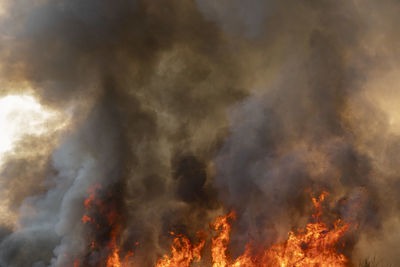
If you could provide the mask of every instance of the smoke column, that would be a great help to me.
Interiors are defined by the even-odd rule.
[[[119,229],[118,243],[123,255],[134,249],[133,262],[138,266],[153,266],[161,255],[168,251],[171,240],[170,231],[195,238],[197,229],[206,229],[214,217],[235,209],[237,221],[234,225],[231,248],[234,255],[242,253],[249,238],[256,244],[269,243],[282,239],[289,230],[304,224],[310,211],[309,193],[327,190],[336,204],[330,210],[350,222],[357,222],[358,227],[346,240],[345,254],[355,263],[373,254],[383,264],[398,265],[400,240],[399,195],[400,112],[398,107],[400,76],[400,2],[393,0],[304,0],[300,1],[256,0],[243,1],[181,0],[2,0],[0,6],[0,96],[29,92],[46,108],[65,115],[64,127],[59,129],[49,125],[48,130],[40,135],[27,134],[20,138],[12,152],[6,153],[0,171],[1,211],[14,221],[0,219],[0,267],[71,267],[77,258],[85,266],[103,266],[113,227],[99,211],[91,211],[99,226],[99,231],[90,230],[81,217],[87,213],[84,203],[93,188],[102,209],[115,211]],[[97,248],[90,248],[93,239]]]

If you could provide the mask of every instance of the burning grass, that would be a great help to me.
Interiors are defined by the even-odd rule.
[[[262,249],[254,247],[248,244],[244,253],[235,259],[231,259],[228,249],[230,243],[231,223],[236,217],[234,212],[216,218],[209,226],[215,234],[211,239],[211,263],[202,263],[202,257],[207,239],[207,234],[203,232],[198,232],[198,242],[194,244],[186,236],[170,232],[174,237],[171,247],[171,252],[158,259],[155,267],[188,267],[195,263],[210,265],[214,267],[261,267],[265,266],[296,267],[307,267],[311,266],[326,267],[332,267],[349,266],[349,260],[337,248],[345,245],[339,241],[350,228],[350,224],[338,219],[331,225],[324,223],[321,218],[323,211],[321,206],[328,194],[324,192],[317,197],[312,197],[314,208],[311,220],[304,228],[289,232],[287,240]],[[108,255],[105,261],[105,267],[125,267],[134,266],[133,252],[128,252],[122,260],[120,256],[121,249],[118,245],[119,226],[116,222],[116,215],[106,213],[106,217],[111,228],[110,235],[110,240],[107,247]],[[97,187],[89,192],[89,196],[85,203],[87,211],[97,204],[102,210],[106,210],[95,197],[95,190],[101,187]],[[99,228],[94,219],[89,220],[85,217],[91,218],[85,214],[81,221],[87,224],[92,224]],[[375,266],[373,261],[367,260],[361,263],[359,267],[370,267]],[[80,266],[77,260],[74,266]]]

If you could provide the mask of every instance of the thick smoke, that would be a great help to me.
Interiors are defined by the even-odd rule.
[[[169,3],[153,1],[15,1],[9,4],[9,13],[2,24],[4,32],[2,46],[4,85],[26,83],[34,89],[42,104],[57,108],[74,110],[74,124],[60,139],[46,162],[36,155],[15,163],[11,157],[3,172],[4,186],[13,201],[13,210],[19,206],[20,221],[18,229],[3,238],[0,255],[4,266],[72,266],[75,258],[87,265],[96,264],[104,260],[101,249],[92,251],[88,248],[92,238],[106,249],[110,228],[88,237],[81,218],[85,211],[83,203],[91,187],[100,183],[104,200],[111,194],[111,200],[117,208],[122,226],[120,243],[126,250],[134,248],[136,241],[141,245],[135,250],[137,263],[150,266],[169,245],[169,232],[175,228],[184,233],[191,233],[208,225],[208,211],[219,209],[216,192],[211,187],[209,166],[227,126],[225,108],[245,96],[239,79],[240,67],[224,35],[214,23],[206,21],[193,2],[180,0]],[[10,187],[18,177],[24,178],[15,189]]]
[[[398,157],[388,151],[397,148],[398,138],[389,124],[394,124],[393,111],[382,100],[388,93],[394,96],[394,92],[385,92],[380,96],[368,83],[373,81],[381,86],[394,86],[383,81],[376,81],[376,72],[393,71],[393,67],[398,66],[398,48],[389,52],[379,47],[370,47],[369,42],[375,42],[374,38],[382,38],[382,42],[398,38],[393,29],[385,26],[375,27],[368,16],[372,9],[376,17],[394,24],[397,18],[385,17],[394,3],[385,0],[386,7],[377,7],[367,0],[363,5],[355,1],[305,1],[301,3],[293,1],[292,5],[274,3],[265,15],[274,14],[274,19],[265,18],[264,24],[260,26],[268,37],[269,30],[276,35],[274,40],[267,42],[279,42],[280,63],[269,68],[277,68],[274,77],[258,81],[255,93],[232,108],[230,134],[216,158],[216,172],[215,182],[223,201],[233,206],[238,212],[240,220],[235,233],[236,242],[243,247],[250,237],[258,243],[268,243],[286,237],[287,231],[305,222],[309,207],[310,192],[328,191],[339,206],[335,208],[343,219],[352,223],[359,222],[359,227],[347,241],[347,255],[356,262],[359,258],[376,257],[382,264],[397,264],[400,260],[392,249],[398,237],[385,237],[398,226],[397,192],[396,163]],[[219,15],[215,18],[227,27],[234,24],[233,19]],[[391,61],[391,66],[382,67],[386,60]],[[292,8],[301,11],[294,14]],[[216,11],[225,14],[223,8]],[[278,33],[272,29],[279,27]],[[392,174],[385,173],[389,168]],[[257,8],[264,8],[261,3]],[[388,58],[388,54],[395,58]]]
[[[394,264],[400,262],[396,251],[400,238],[389,233],[398,231],[398,137],[400,121],[395,99],[400,97],[397,91],[400,35],[396,26],[399,4],[395,1],[325,1],[252,1],[70,0],[15,0],[3,2],[5,12],[0,17],[0,76],[1,94],[19,93],[29,86],[42,104],[57,110],[65,110],[73,119],[63,131],[37,137],[27,136],[7,158],[1,172],[1,192],[9,211],[19,217],[13,228],[8,223],[0,228],[0,266],[12,267],[25,266],[72,266],[77,258],[82,266],[102,266],[107,255],[107,245],[116,226],[99,211],[85,211],[84,201],[94,187],[103,209],[115,211],[120,229],[118,239],[122,257],[130,250],[136,252],[133,261],[140,266],[152,266],[160,255],[167,251],[171,240],[169,231],[195,236],[196,229],[206,229],[214,216],[230,209],[236,210],[238,221],[234,228],[232,251],[239,254],[249,239],[265,244],[284,237],[288,230],[304,224],[310,213],[309,195],[327,190],[332,200],[332,212],[351,222],[358,221],[359,227],[348,239],[347,255],[355,261],[373,254],[383,262]],[[98,221],[100,228],[97,232],[80,220],[87,212]]]

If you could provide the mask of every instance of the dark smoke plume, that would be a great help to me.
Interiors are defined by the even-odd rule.
[[[0,186],[3,208],[17,218],[14,224],[2,223],[0,227],[0,267],[72,266],[77,258],[85,266],[102,266],[115,224],[120,228],[118,239],[122,255],[133,249],[135,254],[133,260],[139,266],[153,266],[159,256],[167,252],[171,241],[169,230],[195,238],[197,229],[206,229],[215,216],[234,208],[238,219],[234,226],[232,253],[241,253],[250,238],[256,243],[269,244],[284,237],[288,231],[305,223],[310,213],[309,192],[329,191],[333,203],[330,210],[345,220],[358,223],[360,227],[348,238],[345,254],[355,262],[373,254],[382,262],[396,265],[400,260],[397,249],[400,244],[399,227],[399,173],[400,115],[398,111],[400,54],[399,3],[393,0],[372,1],[346,0],[233,1],[191,0],[3,0],[0,18],[0,95],[19,94],[30,88],[43,106],[66,113],[71,119],[64,129],[36,136],[26,135],[6,157],[0,173]],[[98,211],[87,211],[83,203],[93,189],[98,200]],[[82,216],[89,212],[102,230],[95,231],[82,222]],[[107,212],[112,210],[116,214],[111,225]]]

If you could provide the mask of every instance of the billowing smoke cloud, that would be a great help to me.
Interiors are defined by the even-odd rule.
[[[135,264],[152,267],[158,257],[167,250],[170,242],[169,230],[195,237],[195,230],[206,229],[214,216],[230,209],[236,209],[238,221],[235,225],[232,250],[239,253],[250,238],[259,243],[268,243],[283,237],[288,230],[304,223],[310,213],[309,194],[327,190],[337,205],[330,208],[346,220],[360,224],[348,241],[347,255],[355,260],[373,254],[389,264],[400,262],[395,249],[400,239],[389,234],[398,230],[398,149],[399,117],[395,99],[399,99],[396,70],[399,65],[397,15],[400,5],[394,1],[383,0],[379,5],[373,1],[221,1],[77,0],[37,1],[15,0],[3,2],[5,12],[0,17],[0,69],[2,94],[23,92],[26,87],[32,88],[43,105],[72,114],[72,121],[64,131],[36,137],[27,136],[7,158],[1,173],[1,193],[9,200],[7,209],[19,216],[15,228],[5,224],[0,230],[0,266],[72,266],[77,258],[82,266],[102,266],[107,255],[107,245],[116,226],[120,229],[118,239],[122,256],[133,249]],[[98,211],[85,209],[84,202],[94,189],[99,200]],[[82,216],[89,213],[100,227],[83,223]],[[117,219],[112,221],[100,210],[114,211]]]
[[[276,68],[273,78],[261,79],[256,84],[259,89],[250,97],[233,107],[230,116],[231,125],[230,133],[216,159],[217,174],[214,181],[224,202],[233,206],[239,213],[240,222],[235,233],[236,242],[243,247],[250,237],[258,243],[267,243],[286,236],[287,230],[305,222],[302,218],[307,213],[310,192],[319,192],[326,189],[340,206],[337,211],[345,221],[360,223],[360,227],[348,241],[348,254],[356,263],[358,258],[376,256],[381,264],[397,264],[400,260],[390,248],[399,238],[388,238],[398,221],[397,192],[397,181],[393,176],[395,167],[388,167],[398,160],[387,148],[396,147],[397,139],[394,126],[393,110],[386,105],[387,94],[395,97],[393,92],[378,93],[369,83],[373,81],[375,86],[395,86],[378,79],[375,73],[393,72],[398,65],[398,49],[387,50],[369,44],[379,37],[383,43],[398,38],[398,33],[386,25],[379,28],[371,24],[370,12],[389,24],[397,21],[393,16],[385,17],[394,3],[386,1],[386,7],[377,7],[372,3],[359,3],[355,1],[324,2],[310,1],[301,3],[293,1],[292,5],[275,3],[270,6],[263,24],[256,27],[265,30],[265,37],[271,30],[277,38],[269,42],[278,42],[280,63],[269,65],[270,69]],[[230,16],[217,15],[216,19],[222,19],[221,23],[228,27],[235,23]],[[226,14],[223,9],[217,9],[217,13]],[[383,66],[387,60],[391,62],[390,66]],[[261,2],[257,9],[263,9]],[[384,173],[390,168],[391,174]],[[271,12],[276,17],[270,18]]]
[[[164,3],[153,1],[45,1],[39,2],[17,1],[11,3],[2,26],[4,30],[2,61],[4,84],[29,83],[43,104],[58,108],[73,110],[75,122],[48,154],[49,159],[42,169],[36,171],[42,158],[35,155],[17,163],[11,157],[2,174],[5,184],[4,189],[13,200],[13,210],[19,206],[20,222],[17,230],[3,238],[0,255],[4,266],[72,266],[74,259],[82,259],[84,265],[99,264],[103,256],[101,250],[88,251],[91,237],[106,249],[110,229],[100,231],[94,236],[87,236],[81,218],[85,211],[83,203],[90,187],[100,184],[105,199],[112,193],[112,201],[119,211],[123,230],[122,247],[132,248],[136,242],[141,243],[136,252],[137,262],[150,266],[169,245],[169,231],[177,228],[182,232],[190,232],[207,225],[207,211],[218,208],[215,191],[211,189],[209,164],[217,149],[227,124],[225,117],[226,108],[246,95],[241,88],[239,64],[223,34],[214,23],[206,21],[193,2],[183,1]],[[14,187],[9,186],[18,177],[25,177]]]

